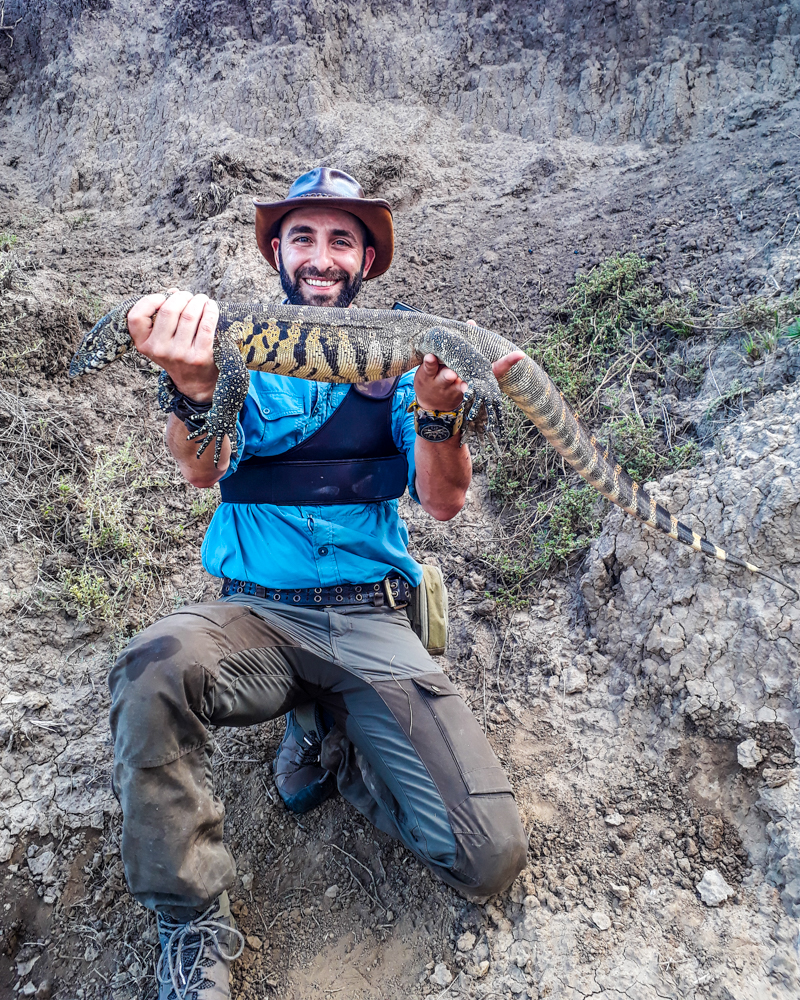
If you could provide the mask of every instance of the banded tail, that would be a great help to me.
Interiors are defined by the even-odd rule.
[[[794,586],[751,563],[734,556],[680,522],[643,489],[611,455],[608,447],[601,447],[584,423],[576,415],[547,374],[531,358],[516,364],[505,378],[500,380],[501,389],[520,407],[559,454],[591,485],[612,502],[657,530],[697,551],[760,575],[790,590],[800,599],[800,593]]]

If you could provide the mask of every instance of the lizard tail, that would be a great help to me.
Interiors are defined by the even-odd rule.
[[[763,576],[790,590],[800,599],[800,592],[793,586],[747,561],[737,558],[680,522],[653,498],[615,461],[608,448],[600,445],[582,420],[576,415],[547,374],[529,357],[514,366],[507,375],[499,380],[501,388],[528,416],[551,445],[583,478],[608,499],[647,524],[695,550]]]

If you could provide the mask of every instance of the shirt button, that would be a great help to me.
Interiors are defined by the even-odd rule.
[[[318,549],[318,553],[320,556],[324,556],[328,554],[328,548],[324,546],[323,546]]]

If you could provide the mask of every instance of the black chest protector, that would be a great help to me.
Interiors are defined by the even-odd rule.
[[[378,502],[401,497],[407,485],[408,465],[405,454],[397,450],[392,433],[392,402],[397,378],[380,385],[373,383],[364,391],[352,386],[340,405],[317,431],[294,448],[275,456],[254,456],[241,462],[235,473],[220,482],[222,501],[229,503],[266,503],[280,505],[348,504]]]

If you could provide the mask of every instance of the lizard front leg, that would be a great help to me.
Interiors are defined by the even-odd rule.
[[[236,420],[248,393],[250,377],[240,353],[229,337],[218,330],[215,335],[214,346],[214,360],[219,370],[219,374],[212,398],[212,406],[198,431],[189,435],[186,440],[193,440],[202,436],[203,440],[197,453],[197,459],[201,456],[212,440],[216,438],[214,457],[214,465],[217,466],[225,434],[230,438],[233,456],[237,454]]]
[[[469,386],[464,396],[468,409],[466,415],[467,421],[475,421],[478,417],[482,404],[485,409],[488,432],[502,423],[501,392],[490,363],[475,347],[458,334],[439,326],[426,331],[415,346],[420,357],[431,352],[444,364],[455,372]]]

